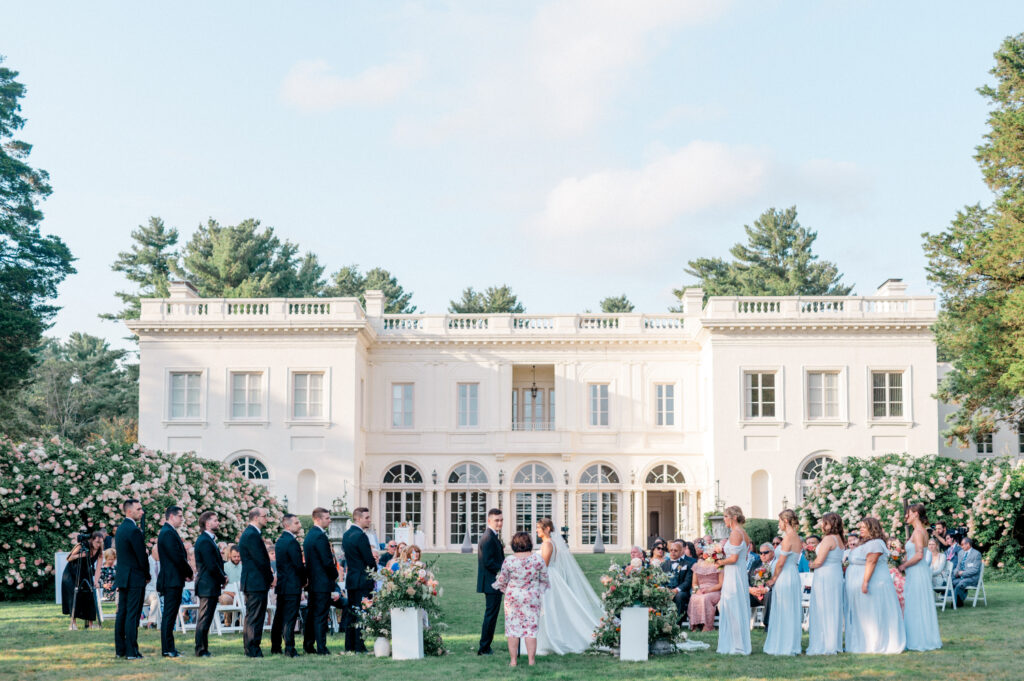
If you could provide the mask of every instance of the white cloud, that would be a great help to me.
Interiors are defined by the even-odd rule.
[[[352,106],[369,106],[382,104],[395,99],[409,87],[421,70],[422,64],[420,58],[410,58],[393,63],[371,67],[356,75],[345,77],[333,74],[326,60],[310,60],[297,62],[285,77],[281,92],[282,99],[289,104],[304,111],[319,112]]]

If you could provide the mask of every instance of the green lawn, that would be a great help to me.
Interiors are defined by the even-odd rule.
[[[102,631],[69,632],[57,606],[50,603],[0,604],[0,680],[39,679],[97,681],[169,679],[224,681],[338,679],[424,681],[527,678],[542,679],[716,679],[921,679],[954,678],[958,681],[1024,678],[1020,651],[1024,650],[1024,584],[1001,583],[988,585],[989,606],[939,613],[944,646],[941,651],[890,656],[839,656],[828,658],[771,658],[760,653],[764,631],[753,632],[754,655],[746,658],[719,656],[713,652],[716,633],[694,635],[712,645],[709,651],[653,659],[647,663],[621,663],[612,657],[588,655],[540,658],[536,667],[510,670],[502,639],[496,641],[495,649],[503,652],[489,659],[475,656],[483,599],[474,593],[476,560],[473,556],[443,555],[436,568],[445,590],[446,619],[450,626],[446,639],[453,653],[443,658],[401,662],[364,656],[303,657],[293,660],[277,657],[251,661],[242,656],[241,635],[211,636],[212,659],[198,660],[190,655],[177,660],[160,659],[158,631],[140,631],[140,644],[146,659],[136,662],[114,660],[111,620]],[[594,583],[610,558],[587,555],[578,558]],[[191,636],[177,635],[179,649],[191,653]],[[331,637],[328,645],[336,652],[343,650],[342,637]],[[263,650],[269,651],[268,631]]]

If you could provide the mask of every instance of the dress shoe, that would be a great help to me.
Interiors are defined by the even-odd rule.
[[[305,647],[304,645],[303,650],[305,654],[312,655],[316,653],[315,648],[311,647]]]
[[[273,655],[280,655],[282,654],[282,650],[278,649],[271,649],[270,654]]]
[[[317,651],[316,654],[319,655],[331,655],[331,652],[326,648],[322,651]]]
[[[257,651],[254,653],[247,653],[247,656],[253,658],[262,658],[264,657],[262,653],[262,651]]]
[[[196,657],[212,657],[211,653],[207,651],[202,651],[204,652],[198,652],[196,653]]]
[[[169,652],[164,652],[163,651],[162,656],[168,658],[176,658],[181,657],[181,654],[177,651],[171,651]]]
[[[494,655],[493,650],[489,649],[487,650],[481,650],[476,653],[479,655]]]
[[[143,659],[143,657],[140,653],[139,655],[130,655],[125,658],[127,660],[139,660]]]
[[[290,658],[294,658],[299,656],[297,652],[293,649],[291,650],[286,650],[284,653],[285,656]]]

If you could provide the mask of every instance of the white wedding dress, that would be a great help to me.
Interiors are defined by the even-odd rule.
[[[560,535],[553,533],[551,537],[553,552],[547,569],[550,586],[542,596],[542,606],[537,639],[537,653],[562,655],[570,653],[581,653],[590,646],[595,631],[603,614],[602,603],[592,588]]]

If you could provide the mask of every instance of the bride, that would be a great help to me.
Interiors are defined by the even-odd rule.
[[[565,540],[553,531],[554,527],[550,518],[541,518],[535,527],[541,539],[540,553],[548,567],[548,575],[550,586],[542,596],[542,606],[537,639],[537,654],[563,654],[583,652],[591,644],[594,632],[603,614],[601,602],[570,552]]]

